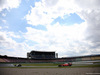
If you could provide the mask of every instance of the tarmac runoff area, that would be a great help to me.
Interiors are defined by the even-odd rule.
[[[31,67],[29,68],[34,67],[32,68],[37,67],[37,68],[40,67],[49,67],[53,68],[54,67],[59,67],[57,66],[20,66],[24,68],[25,67]],[[0,64],[0,67],[16,67],[12,64]]]
[[[0,64],[0,67],[14,67],[14,65],[12,64]]]
[[[71,67],[67,68],[68,67],[62,68],[52,68],[55,67],[59,67],[57,66],[40,66],[42,67],[38,66],[27,66],[17,67],[19,68],[16,67],[12,64],[0,64],[0,75],[100,75],[100,67],[92,67],[94,68],[90,67],[86,67],[82,68],[83,67],[69,68]],[[74,65],[72,66],[76,66],[78,65]]]
[[[100,75],[100,67],[96,68],[97,67],[93,68],[0,68],[0,75]]]

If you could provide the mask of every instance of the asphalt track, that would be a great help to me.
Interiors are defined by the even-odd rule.
[[[12,64],[0,64],[0,75],[100,75],[100,67],[96,67],[92,68],[88,67],[82,68],[66,68],[68,67],[64,68],[52,68],[55,67],[59,67],[57,66],[22,66],[22,68],[9,68],[12,67],[16,67]],[[7,68],[2,68],[4,67],[9,67]],[[74,65],[72,66],[77,66],[75,65]]]
[[[12,64],[0,64],[0,67],[14,67],[14,65]]]
[[[99,67],[95,68],[97,67],[93,68],[0,68],[0,75],[100,75],[100,67],[98,68]]]

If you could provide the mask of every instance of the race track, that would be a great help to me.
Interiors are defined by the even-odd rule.
[[[100,67],[96,68],[0,68],[0,75],[91,75],[89,74],[96,75],[100,75]]]

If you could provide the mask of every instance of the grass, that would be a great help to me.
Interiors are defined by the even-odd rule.
[[[88,68],[86,67],[91,68],[100,67],[100,65],[86,65],[84,66],[72,66],[60,67],[41,67],[43,66],[35,67],[14,67],[17,68],[27,69],[31,68],[33,69],[34,68]]]
[[[100,64],[99,65],[81,65],[81,66],[74,66],[72,65],[72,66],[66,66],[66,67],[57,67],[59,64],[54,64],[54,63],[40,63],[38,64],[38,63],[36,63],[34,64],[34,63],[31,63],[31,64],[22,64],[22,66],[28,66],[28,67],[19,67],[19,68],[26,68],[27,69],[27,68],[86,68],[86,67],[91,68],[92,67],[92,68],[95,68],[95,67],[100,67]],[[30,67],[30,66],[36,66],[36,67]],[[48,66],[54,66],[54,67],[48,67]],[[43,66],[47,66],[47,67],[43,67]],[[38,67],[37,66],[38,66]]]
[[[79,64],[75,65],[73,64],[72,66],[62,67],[56,67],[61,63],[9,63],[11,64],[15,64],[13,65],[17,64],[21,64],[22,66],[26,66],[24,67],[0,67],[0,68],[80,68],[91,67],[95,68],[93,67],[100,67],[100,64],[96,64],[92,65],[93,64],[89,65],[77,65]],[[32,67],[33,66],[35,67]],[[49,66],[50,66],[51,67],[49,67]]]
[[[50,63],[23,63],[22,66],[58,66],[60,64]]]

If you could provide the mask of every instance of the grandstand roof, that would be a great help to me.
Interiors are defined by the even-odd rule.
[[[61,57],[64,58],[78,58],[87,57],[91,57],[100,56],[100,54],[95,54],[97,55],[87,55],[81,56],[77,56],[65,57]]]
[[[41,51],[33,50],[30,52],[56,52],[54,51]]]

